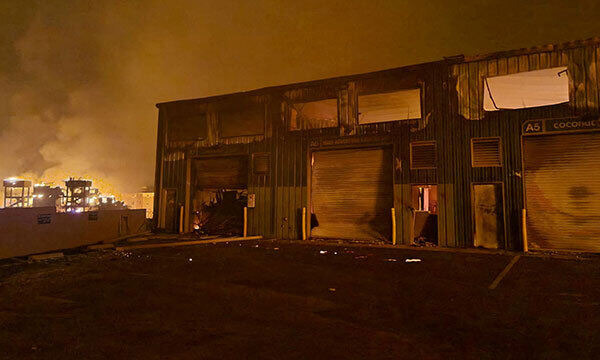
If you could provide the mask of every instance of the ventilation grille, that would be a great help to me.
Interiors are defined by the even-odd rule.
[[[500,138],[480,138],[476,139],[472,139],[471,143],[472,157],[472,167],[502,167],[502,162],[501,145]]]
[[[265,174],[269,172],[270,164],[270,159],[269,154],[265,153],[262,153],[258,154],[253,154],[253,172],[256,174]]]
[[[411,143],[411,169],[436,169],[436,145],[435,141],[425,142]]]

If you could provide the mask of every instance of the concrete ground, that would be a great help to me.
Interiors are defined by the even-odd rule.
[[[522,256],[494,291],[487,288],[511,260],[513,255],[378,248],[263,241],[140,250],[96,252],[69,256],[58,260],[29,264],[0,264],[0,359],[321,359],[519,359],[598,358],[600,353],[600,259],[582,260]],[[404,262],[417,257],[421,262]]]

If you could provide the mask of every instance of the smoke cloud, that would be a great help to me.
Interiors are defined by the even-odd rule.
[[[272,85],[375,70],[433,60],[460,53],[479,53],[590,37],[600,35],[600,24],[596,20],[600,5],[591,0],[565,2],[560,0],[526,3],[512,0],[499,2],[474,0],[453,4],[444,0],[420,1],[375,0],[289,1],[264,0],[244,1],[131,0],[75,1],[53,0],[24,0],[0,2],[0,77],[0,177],[25,176],[36,181],[59,182],[69,176],[91,178],[105,192],[131,192],[153,183],[157,112],[154,103],[162,101],[199,97]]]

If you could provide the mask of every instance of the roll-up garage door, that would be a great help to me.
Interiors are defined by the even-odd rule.
[[[321,151],[313,153],[312,178],[312,211],[314,215],[313,227],[311,233],[312,237],[351,239],[388,240],[391,235],[391,217],[390,210],[393,205],[392,165],[391,152],[386,149],[370,149],[361,149]]]
[[[247,187],[248,175],[248,160],[246,156],[229,156],[225,157],[203,158],[194,160],[195,182],[196,187],[202,189],[242,189]]]
[[[524,138],[524,161],[528,239],[530,248],[541,249],[600,251],[600,133],[577,134],[544,136],[533,136]]]

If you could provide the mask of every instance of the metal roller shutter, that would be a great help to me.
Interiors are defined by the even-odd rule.
[[[389,150],[379,149],[352,149],[346,150],[319,151],[313,154],[312,180],[312,207],[318,226],[313,228],[311,232],[311,237],[354,239],[387,240],[391,237],[391,217],[390,210],[393,204],[392,158]]]
[[[524,161],[527,219],[529,248],[537,249],[600,251],[600,133],[526,137],[524,140]]]

